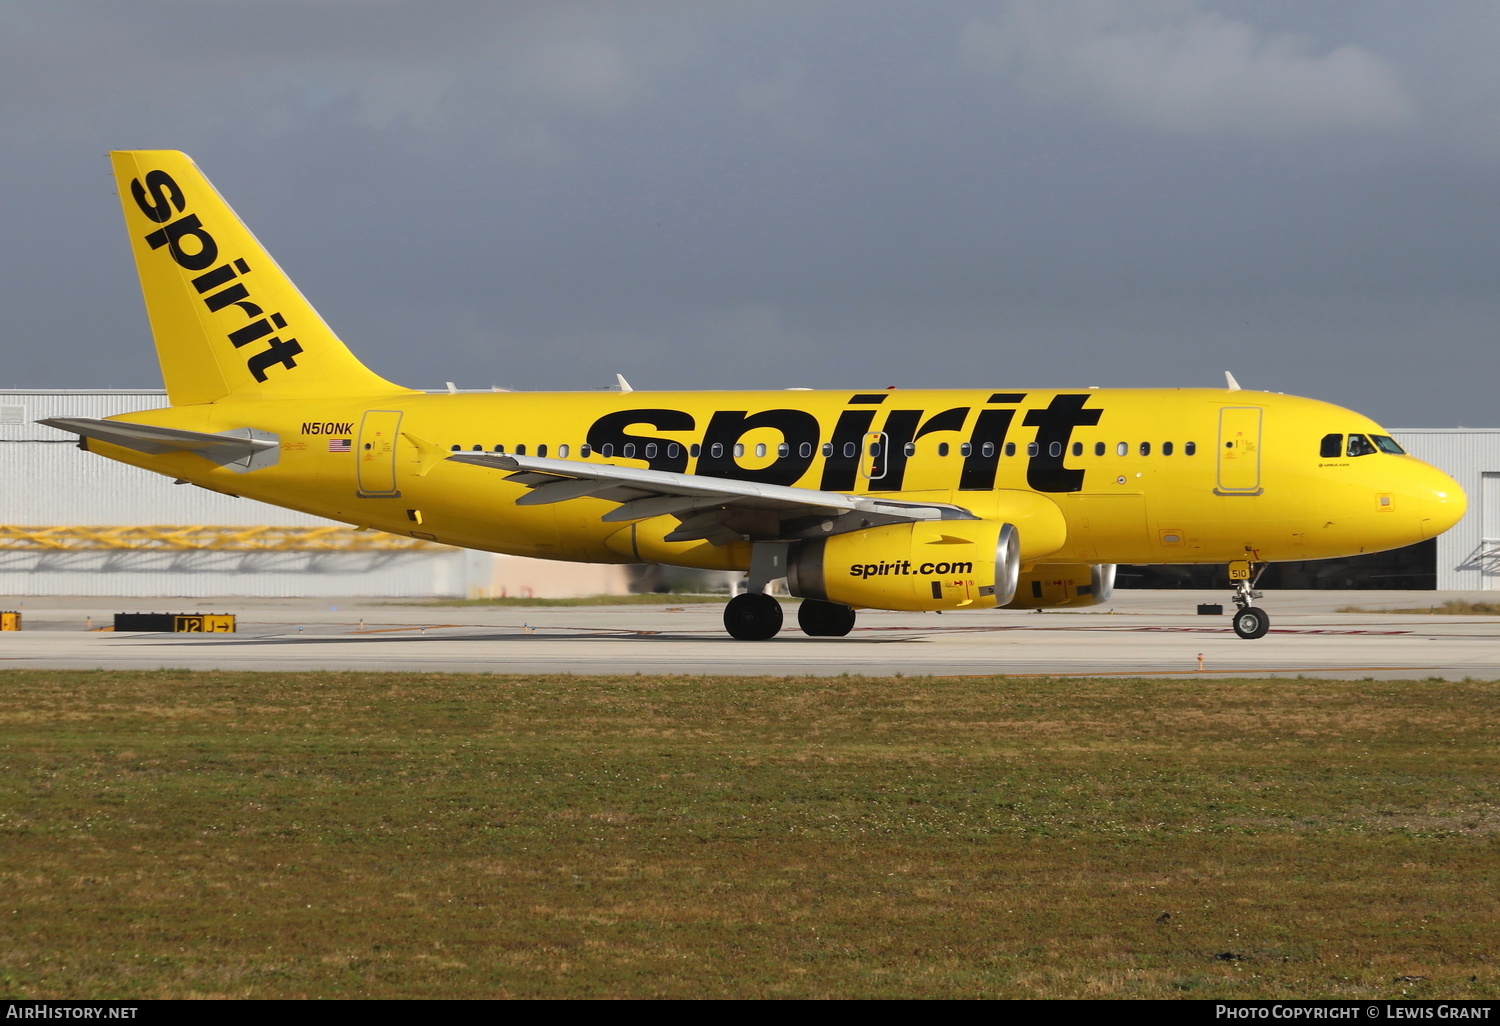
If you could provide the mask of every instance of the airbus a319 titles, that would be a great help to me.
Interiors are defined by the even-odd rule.
[[[765,591],[779,579],[799,598],[798,624],[809,636],[847,635],[860,608],[924,610],[1082,606],[1108,598],[1116,564],[1230,564],[1238,635],[1259,638],[1269,627],[1253,582],[1266,563],[1376,552],[1432,538],[1462,517],[1466,499],[1454,480],[1404,452],[1377,423],[1357,413],[1312,399],[1238,389],[1028,389],[510,393],[430,393],[394,385],[365,368],[319,316],[190,160],[174,151],[121,151],[111,158],[171,407],[102,419],[56,418],[42,422],[78,434],[88,451],[170,477],[369,528],[476,549],[564,560],[618,563],[646,562],[745,572],[746,588],[725,606],[725,626],[736,639],[769,640],[782,628],[782,605]]]

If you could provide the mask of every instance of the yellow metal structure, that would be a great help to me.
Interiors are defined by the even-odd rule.
[[[431,542],[379,532],[331,526],[293,527],[269,526],[158,526],[69,526],[35,527],[0,526],[0,551],[97,551],[120,550],[180,551],[400,551],[435,550],[441,547]]]
[[[1256,568],[1269,561],[1344,556],[1408,545],[1437,535],[1460,519],[1467,501],[1454,480],[1403,452],[1375,421],[1349,410],[1306,398],[1238,389],[1026,389],[427,394],[396,386],[367,370],[338,339],[186,156],[169,150],[114,153],[114,169],[172,407],[95,421],[49,421],[84,436],[89,451],[174,478],[412,539],[526,556],[597,562],[651,561],[750,572],[752,592],[800,564],[821,607],[893,604],[905,609],[1005,605],[1018,578],[1083,580],[1082,565],[1243,562],[1235,598],[1245,616]],[[11,529],[9,545],[249,548],[360,547],[328,529],[53,529]],[[847,632],[853,620],[824,610],[803,622],[809,634]],[[780,625],[780,611],[758,604],[776,620],[729,628],[738,637],[770,637]],[[1001,574],[994,539],[1003,524],[1017,565]],[[1234,625],[1247,638],[1265,633],[1264,614]],[[809,552],[823,544],[815,574]]]
[[[16,611],[7,611],[5,612],[0,612],[0,631],[17,631],[21,630],[21,613]]]

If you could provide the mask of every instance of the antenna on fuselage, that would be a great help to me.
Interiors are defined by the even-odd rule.
[[[615,376],[618,386],[619,391],[624,392],[631,392],[634,390],[622,374],[617,372]]]
[[[1241,390],[1241,387],[1229,370],[1225,371],[1226,386],[1229,391],[1236,391]]]

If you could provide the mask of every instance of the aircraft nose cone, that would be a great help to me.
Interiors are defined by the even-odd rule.
[[[1446,474],[1434,467],[1424,465],[1423,472],[1416,483],[1413,497],[1419,512],[1421,533],[1424,539],[1437,536],[1455,525],[1463,516],[1467,508],[1467,497],[1456,481]]]

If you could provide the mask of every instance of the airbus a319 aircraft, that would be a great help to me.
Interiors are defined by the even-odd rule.
[[[735,639],[768,640],[782,629],[782,606],[765,590],[785,577],[804,634],[847,635],[860,608],[922,611],[1085,606],[1109,597],[1116,564],[1230,564],[1236,633],[1254,639],[1269,629],[1254,582],[1266,563],[1377,552],[1434,537],[1462,517],[1466,497],[1450,477],[1409,455],[1373,420],[1335,405],[1279,394],[1227,389],[1031,389],[501,393],[430,393],[394,385],[365,368],[320,317],[186,155],[171,151],[113,152],[113,168],[171,407],[102,419],[56,418],[40,422],[75,433],[88,451],[183,481],[377,530],[481,550],[573,561],[662,564],[747,572],[746,591],[729,600],[723,621]]]

